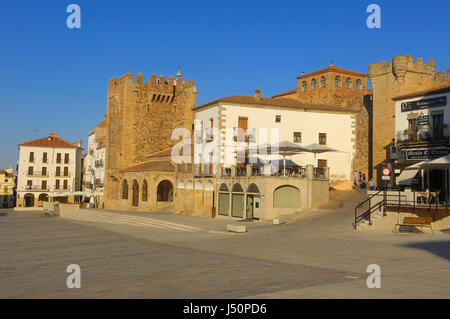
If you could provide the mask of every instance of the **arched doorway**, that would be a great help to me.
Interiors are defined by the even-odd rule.
[[[300,193],[299,189],[293,186],[289,185],[284,185],[275,189],[273,197],[273,207],[280,208],[300,208]]]
[[[128,184],[127,180],[124,180],[122,183],[122,194],[121,198],[124,199],[128,199]]]
[[[137,181],[135,180],[133,181],[132,190],[132,206],[136,206],[137,207],[139,203],[139,185]]]
[[[33,194],[27,193],[29,194],[25,194],[24,198],[25,202],[25,207],[34,207],[34,194]]]
[[[260,193],[259,189],[256,184],[251,183],[253,184],[250,184],[247,190],[246,202],[246,218],[249,219],[254,219],[258,220],[261,218],[260,211],[261,210],[260,205]]]
[[[232,191],[232,214],[231,212],[232,217],[244,218],[244,208],[245,204],[244,199],[244,193],[241,185],[237,183],[233,186]]]
[[[148,195],[148,185],[146,180],[143,181],[142,192],[142,201],[147,201]]]
[[[226,184],[221,184],[219,188],[218,210],[218,214],[223,216],[227,216],[229,215],[230,201],[230,197],[229,190]]]
[[[173,200],[173,186],[171,182],[167,180],[163,180],[158,184],[157,189],[157,201],[160,202],[172,202]]]

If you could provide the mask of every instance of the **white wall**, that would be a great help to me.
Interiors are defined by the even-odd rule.
[[[226,104],[222,106],[222,115],[224,122],[224,128],[231,128],[238,127],[238,120],[239,116],[248,117],[248,129],[256,129],[257,144],[259,145],[261,140],[259,134],[259,128],[268,128],[268,142],[271,142],[270,130],[273,128],[279,129],[279,140],[293,142],[293,132],[301,132],[302,136],[302,142],[298,145],[305,146],[310,144],[319,142],[319,133],[327,133],[327,146],[340,150],[341,152],[330,152],[317,155],[317,159],[326,159],[330,168],[330,179],[350,179],[351,167],[351,161],[354,155],[354,144],[352,130],[354,119],[352,115],[340,113],[336,114],[331,113],[311,112],[281,109],[276,109]],[[214,117],[214,122],[214,126],[218,127],[218,122],[215,118],[219,116],[219,106],[215,105],[214,107],[196,112],[196,118],[208,122],[210,117]],[[302,166],[310,164],[316,165],[317,164],[312,153],[307,153],[290,157],[291,160]],[[227,166],[236,162],[227,163],[222,149],[221,163]],[[276,115],[281,115],[281,122],[276,124],[275,120]],[[226,143],[221,136],[222,146]],[[221,133],[226,133],[223,129]],[[205,127],[209,127],[208,123]]]
[[[421,114],[421,113],[425,116],[429,115],[429,121],[430,125],[426,128],[420,130],[427,130],[431,137],[432,134],[432,119],[431,112],[436,111],[444,111],[444,123],[450,126],[450,111],[446,109],[450,100],[450,93],[445,94],[440,94],[413,98],[396,101],[395,106],[395,122],[396,140],[397,142],[399,132],[402,133],[408,129],[408,115],[411,114]],[[405,112],[401,112],[401,104],[405,102],[419,101],[420,100],[435,98],[445,96],[447,97],[447,105],[445,106],[428,108],[424,109],[418,109]]]

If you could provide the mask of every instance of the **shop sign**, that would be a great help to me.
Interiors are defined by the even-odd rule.
[[[424,160],[428,159],[437,158],[448,155],[449,153],[449,149],[445,148],[441,149],[432,149],[412,150],[407,150],[406,153],[406,159],[409,160]]]
[[[441,97],[433,98],[416,101],[410,102],[405,102],[401,103],[401,111],[403,112],[420,109],[425,109],[434,107],[445,106],[447,105],[447,99],[446,95]]]

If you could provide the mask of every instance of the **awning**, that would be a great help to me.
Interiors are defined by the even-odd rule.
[[[398,185],[411,185],[414,178],[418,173],[419,172],[419,168],[414,168],[416,169],[407,169],[403,170],[401,174],[397,177],[397,181],[396,179]]]

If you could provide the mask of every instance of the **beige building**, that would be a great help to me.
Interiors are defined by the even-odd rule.
[[[74,196],[70,194],[77,191],[81,191],[81,154],[82,150],[80,141],[76,143],[70,143],[58,137],[58,133],[52,133],[47,137],[30,141],[24,141],[18,145],[19,151],[17,185],[17,199],[16,203],[17,207],[39,207],[53,195],[60,195],[54,199],[61,202],[74,201]]]
[[[9,168],[0,170],[0,208],[13,208],[15,204],[15,176],[11,167]]]

